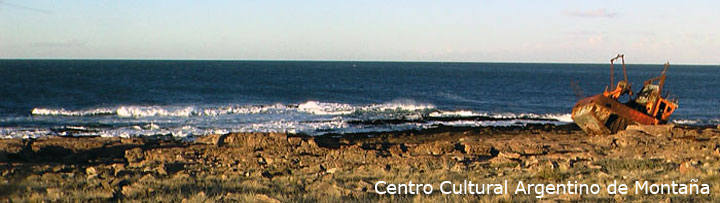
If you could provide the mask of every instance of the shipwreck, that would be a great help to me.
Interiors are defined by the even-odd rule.
[[[654,125],[667,123],[668,119],[671,115],[678,107],[677,99],[668,99],[669,92],[662,95],[666,77],[666,73],[669,66],[669,62],[665,63],[660,76],[645,81],[642,87],[638,93],[634,95],[627,77],[624,55],[620,54],[610,60],[610,85],[606,87],[603,93],[581,99],[576,103],[572,110],[572,120],[584,131],[589,134],[598,135],[602,135],[613,134],[624,129],[631,124]],[[622,66],[624,78],[615,85],[613,77],[613,65],[619,58],[622,62]],[[624,95],[628,95],[628,102],[622,102],[619,99]],[[607,87],[615,87],[611,91]]]

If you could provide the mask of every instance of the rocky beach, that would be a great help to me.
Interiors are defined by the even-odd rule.
[[[529,125],[525,127],[477,127],[471,128],[443,127],[435,129],[380,133],[313,136],[273,133],[235,133],[198,137],[193,140],[180,140],[169,137],[108,138],[104,137],[49,137],[34,139],[1,139],[0,147],[0,201],[93,201],[97,202],[134,200],[147,201],[219,202],[228,201],[299,202],[379,201],[383,202],[444,201],[525,201],[546,200],[577,201],[706,201],[718,199],[720,174],[720,130],[715,127],[695,127],[670,125],[650,126],[631,126],[626,130],[610,136],[590,136],[571,125]],[[611,195],[604,191],[599,194],[547,194],[538,200],[535,194],[514,194],[517,181],[528,183],[562,183],[574,181],[605,186],[615,181],[627,183],[632,193],[624,195]],[[442,181],[461,183],[465,180],[482,183],[498,183],[508,180],[510,194],[458,195],[440,193]],[[634,181],[657,183],[709,184],[709,194],[634,194]],[[433,184],[433,194],[377,194],[375,184],[379,181],[398,184],[411,182]]]

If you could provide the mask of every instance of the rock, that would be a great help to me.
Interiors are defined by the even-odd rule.
[[[358,191],[363,192],[367,192],[375,189],[373,184],[362,180],[358,180],[355,184],[355,190]]]
[[[156,180],[156,178],[151,174],[147,174],[145,175],[138,180],[140,182],[152,182]]]
[[[113,168],[110,166],[99,166],[95,167],[95,168],[97,175],[98,176],[104,178],[111,177],[109,176],[114,176],[115,172]]]
[[[643,132],[650,135],[657,136],[669,136],[673,134],[674,125],[670,124],[665,124],[667,125],[629,125],[626,129],[627,131],[631,131],[633,130]]]
[[[302,138],[298,137],[288,137],[287,139],[288,143],[292,146],[300,146],[301,142],[302,142]]]
[[[212,199],[208,198],[205,192],[200,192],[190,197],[190,199],[184,199],[180,202],[186,203],[184,202],[213,202]]]
[[[490,159],[489,162],[495,165],[502,165],[516,163],[516,161],[502,156],[498,156]]]
[[[162,164],[162,168],[165,172],[167,174],[174,174],[185,169],[185,164],[180,162],[176,162],[172,163],[168,163]]]
[[[86,174],[88,177],[89,178],[93,178],[97,176],[98,175],[97,171],[95,167],[89,167],[85,169]]]
[[[308,154],[318,155],[323,153],[324,150],[321,149],[314,140],[310,139],[311,140],[303,140],[299,146],[295,148],[295,153]]]
[[[221,200],[223,200],[220,202],[241,202],[241,200],[245,200],[242,198],[246,196],[242,195],[241,195],[237,193],[232,192],[228,192],[223,195]]]
[[[626,198],[623,195],[617,194],[613,196],[614,201],[617,202],[625,202]]]
[[[522,154],[523,155],[527,156],[532,155],[542,155],[547,153],[547,149],[539,145],[533,144],[532,145],[526,146],[521,150]]]
[[[539,155],[547,153],[543,146],[541,146],[536,143],[529,141],[531,140],[524,139],[523,141],[517,142],[508,143],[508,148],[509,146],[510,151],[521,154],[522,155],[528,156],[533,155]]]
[[[695,137],[700,137],[701,134],[697,131],[699,130],[686,130],[685,132],[685,136],[690,137],[697,138]]]
[[[120,163],[116,163],[111,165],[112,168],[115,173],[116,175],[117,173],[117,172],[125,169],[125,164]]]
[[[556,162],[557,164],[557,168],[562,171],[566,171],[572,168],[572,162],[574,162],[570,160],[566,160],[564,161]]]
[[[104,181],[101,181],[101,186],[106,190],[114,191],[114,187],[112,187],[111,183],[106,180],[102,180]]]
[[[59,200],[64,194],[60,188],[48,188],[47,187],[46,192],[49,198],[55,200]]]
[[[615,134],[620,136],[614,140],[615,145],[622,148],[627,147],[631,147],[635,146],[639,144],[639,141],[635,140],[633,137],[627,136],[623,136],[620,134]],[[627,132],[629,131],[624,131],[623,134]]]
[[[125,157],[129,163],[139,162],[145,159],[144,154],[144,153],[142,149],[138,147],[128,150],[125,151]]]
[[[154,170],[160,175],[168,175],[168,173],[166,169],[165,164],[161,164]]]
[[[509,159],[518,159],[522,156],[520,154],[512,152],[499,152],[498,156],[501,157],[503,157]]]
[[[311,166],[300,169],[300,172],[304,174],[309,174],[318,173],[324,170],[324,168],[320,165],[313,165],[315,166]]]
[[[398,144],[394,145],[388,149],[389,152],[392,157],[402,157],[406,149],[404,150],[403,151],[403,146],[400,145],[402,144]]]
[[[32,141],[31,140],[17,139],[0,139],[0,154],[4,154],[3,153],[7,155],[21,152],[26,146],[25,144],[27,143],[31,143]]]
[[[214,145],[217,147],[221,147],[225,145],[225,139],[231,134],[225,134],[219,135],[215,134],[217,135],[208,135],[200,137],[195,140],[196,143],[208,144],[209,145]]]
[[[548,168],[549,169],[559,169],[560,165],[557,161],[548,161],[544,162],[544,167]]]
[[[257,194],[254,196],[256,201],[257,200],[259,201],[257,202],[274,203],[280,203],[281,201],[277,199],[276,199],[264,194]]]
[[[244,148],[252,150],[268,148],[274,148],[280,146],[286,146],[288,142],[286,134],[276,133],[246,133],[242,134],[228,134],[224,137],[223,146],[235,147]]]
[[[105,199],[109,199],[113,197],[114,197],[115,190],[102,190],[94,193],[95,196],[96,194],[96,197]]]
[[[332,174],[338,171],[338,169],[336,168],[329,168],[331,169],[327,169],[325,172],[329,174]]]
[[[589,164],[588,163],[587,168],[592,169],[594,169],[599,170],[603,168],[601,165]]]
[[[465,143],[461,143],[461,145],[464,149],[463,150],[465,153],[473,155],[486,156],[493,156],[493,153],[495,149],[490,145],[478,142],[463,142]]]
[[[685,135],[685,130],[681,128],[677,127],[679,128],[673,128],[671,132],[673,137],[684,137]]]
[[[522,161],[523,168],[529,168],[539,164],[539,160],[534,156],[530,156]]]
[[[130,198],[134,197],[146,191],[142,185],[138,183],[134,183],[136,184],[122,186],[121,193],[124,196]]]
[[[693,165],[691,161],[686,161],[682,163],[681,163],[679,167],[678,166],[678,171],[683,174],[691,173],[696,172],[696,170],[697,168]]]
[[[146,139],[147,145],[126,145],[115,147],[113,153],[105,153],[104,149],[81,146],[80,138],[66,138],[79,148],[89,148],[92,155],[83,164],[43,163],[49,156],[39,161],[31,159],[44,154],[30,152],[24,158],[7,151],[13,162],[19,162],[23,167],[14,164],[0,165],[0,184],[13,184],[14,179],[26,181],[32,188],[19,187],[21,191],[38,195],[37,200],[53,201],[43,187],[61,188],[49,190],[54,197],[67,198],[73,190],[86,189],[91,197],[77,200],[97,201],[118,200],[152,201],[166,196],[176,188],[182,187],[186,201],[249,201],[268,202],[302,200],[320,200],[332,197],[342,201],[361,201],[370,199],[379,201],[414,200],[425,202],[466,199],[453,196],[417,195],[410,198],[384,195],[378,197],[373,193],[374,183],[383,177],[395,177],[392,181],[398,183],[417,178],[426,179],[449,178],[453,182],[469,171],[477,171],[479,181],[490,181],[502,177],[507,179],[544,177],[589,180],[597,182],[622,178],[628,183],[641,178],[665,182],[682,173],[715,176],[720,149],[718,136],[714,126],[710,129],[696,130],[712,141],[701,142],[691,139],[673,139],[651,136],[636,129],[626,131],[622,134],[605,136],[585,136],[578,128],[567,135],[539,130],[537,135],[525,130],[510,131],[505,129],[479,128],[464,132],[455,132],[450,135],[420,132],[415,132],[417,136],[396,133],[380,134],[369,137],[287,137],[261,133],[233,134],[227,136],[222,147],[199,143],[157,141],[152,138]],[[500,196],[470,197],[470,201],[498,201]],[[522,200],[527,198],[505,195],[504,201]],[[112,156],[112,161],[100,161],[92,156]],[[550,196],[542,198],[551,201],[569,196]],[[613,201],[614,195],[604,195],[601,199]],[[579,200],[586,196],[573,196],[564,200]],[[686,129],[675,127],[672,131],[679,130],[684,136]],[[290,185],[283,188],[272,187],[280,184]],[[339,145],[327,144],[339,139]],[[631,197],[642,202],[644,197]],[[81,184],[83,188],[67,187]],[[59,144],[55,144],[64,149],[72,149]],[[243,190],[235,190],[237,185],[241,185]],[[199,195],[200,191],[209,192],[205,195]],[[114,199],[109,199],[109,194],[115,194]],[[86,180],[85,176],[96,177]]]
[[[61,184],[61,185],[64,184],[63,179],[61,175],[56,173],[46,173],[41,176],[43,180],[43,182],[57,182]]]
[[[51,171],[56,173],[66,171],[68,168],[64,165],[56,165],[58,166],[55,166],[51,169],[53,170]]]
[[[415,154],[422,155],[434,155],[436,156],[451,152],[454,150],[454,145],[453,145],[446,141],[435,141],[433,142],[420,144],[412,150]]]
[[[350,190],[343,188],[331,183],[322,180],[318,180],[307,186],[306,186],[305,190],[308,191],[314,191],[323,195],[324,196],[334,197],[337,198],[352,193]]]

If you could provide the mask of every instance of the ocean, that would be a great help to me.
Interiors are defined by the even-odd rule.
[[[119,136],[123,137],[163,135],[190,137],[215,133],[242,132],[282,132],[314,135],[394,131],[435,128],[442,126],[520,126],[537,123],[561,125],[571,123],[570,112],[578,97],[601,93],[609,83],[609,64],[491,63],[389,62],[243,61],[120,60],[0,60],[0,138],[54,136]],[[665,88],[679,103],[679,108],[671,117],[671,122],[689,125],[717,125],[720,121],[720,66],[670,65]],[[638,91],[643,81],[660,75],[662,64],[648,65],[628,64],[628,76],[634,91]],[[615,81],[623,77],[620,66],[615,67]]]

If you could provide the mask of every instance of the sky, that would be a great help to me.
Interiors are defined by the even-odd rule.
[[[85,59],[195,59],[248,60],[327,60],[360,61],[529,62],[576,63],[605,63],[617,53],[624,53],[628,63],[662,64],[666,61],[678,64],[720,64],[720,1],[587,1],[583,0],[565,1],[427,1],[423,0],[307,1],[196,1],[174,0],[141,1],[129,0],[60,1],[54,0],[0,0],[0,58]]]

